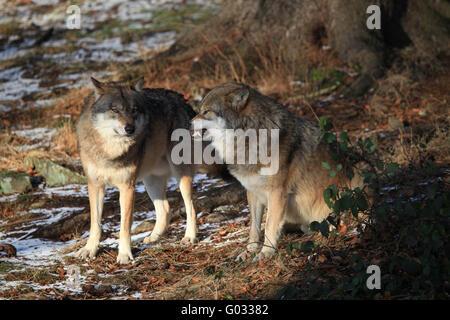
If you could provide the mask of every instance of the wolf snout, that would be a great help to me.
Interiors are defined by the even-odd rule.
[[[129,124],[125,126],[124,129],[127,134],[133,134],[135,131],[135,126],[131,124]]]
[[[202,127],[201,122],[200,124],[199,117],[197,116],[191,120],[190,123],[191,123],[190,128],[190,133],[192,137],[201,137],[204,131],[206,131],[206,129]]]
[[[191,126],[190,130],[189,131],[192,137],[201,137],[203,132],[206,130],[204,129],[195,129],[195,128]]]

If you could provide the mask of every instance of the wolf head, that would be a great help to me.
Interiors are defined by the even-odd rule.
[[[146,120],[144,111],[145,107],[141,93],[142,87],[142,81],[138,82],[135,86],[131,86],[113,82],[103,83],[91,77],[91,80],[95,87],[96,93],[96,100],[92,107],[92,121],[95,129],[105,138],[136,139],[144,130]]]
[[[251,88],[243,84],[235,83],[226,83],[211,90],[203,99],[200,106],[200,113],[191,120],[193,130],[196,131],[203,129],[223,129],[239,127],[239,120],[245,112],[246,106],[247,108]]]
[[[261,175],[275,174],[278,170],[280,115],[285,111],[270,98],[244,84],[236,83],[226,83],[211,90],[203,99],[200,106],[200,113],[191,120],[191,128],[194,132],[194,136],[200,136],[205,140],[211,140],[212,144],[219,156],[225,160],[227,164],[257,164],[261,169]],[[205,131],[202,136],[201,131]]]

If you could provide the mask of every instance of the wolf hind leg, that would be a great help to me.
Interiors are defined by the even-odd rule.
[[[158,241],[163,234],[167,231],[170,221],[170,209],[168,201],[166,197],[166,188],[167,176],[150,176],[143,179],[148,194],[154,205],[156,213],[156,222],[153,230],[150,236],[146,237],[144,240],[144,244],[147,244]]]
[[[96,257],[101,236],[101,218],[103,209],[105,192],[104,185],[95,183],[89,181],[88,186],[88,190],[90,206],[90,213],[91,219],[90,232],[88,240],[85,246],[78,251],[76,255],[83,259],[91,258],[92,259]]]

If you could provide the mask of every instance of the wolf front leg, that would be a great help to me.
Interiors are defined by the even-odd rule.
[[[261,224],[263,213],[264,208],[264,204],[259,200],[255,194],[248,190],[247,191],[247,198],[250,209],[250,224],[249,241],[247,246],[247,250],[245,250],[240,254],[236,257],[236,261],[245,260],[248,256],[248,252],[252,252],[257,250],[261,239]]]
[[[126,184],[118,186],[120,194],[121,223],[120,228],[120,234],[119,247],[117,259],[117,263],[122,264],[127,264],[131,262],[133,258],[131,251],[131,238],[130,234],[132,221],[132,217],[134,205],[134,197],[135,191],[134,182],[131,184]]]
[[[88,190],[90,206],[90,211],[91,221],[89,238],[86,245],[81,249],[77,252],[77,256],[84,259],[89,258],[93,259],[97,253],[101,235],[101,218],[103,209],[104,199],[105,192],[104,185],[97,182],[89,181],[88,184]]]
[[[192,199],[192,176],[182,176],[180,179],[180,189],[185,205],[186,210],[187,222],[186,230],[184,238],[182,240],[182,244],[194,243],[197,241],[196,234],[196,214]]]
[[[283,227],[285,213],[287,202],[287,197],[284,193],[282,189],[277,189],[271,191],[268,196],[268,212],[265,231],[265,238],[263,246],[259,254],[255,257],[253,261],[257,261],[261,259],[273,256],[275,253],[278,245],[278,241]]]

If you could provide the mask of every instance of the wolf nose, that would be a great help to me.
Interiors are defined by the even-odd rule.
[[[126,125],[124,129],[127,134],[131,134],[134,133],[135,129],[135,126],[133,125]]]

